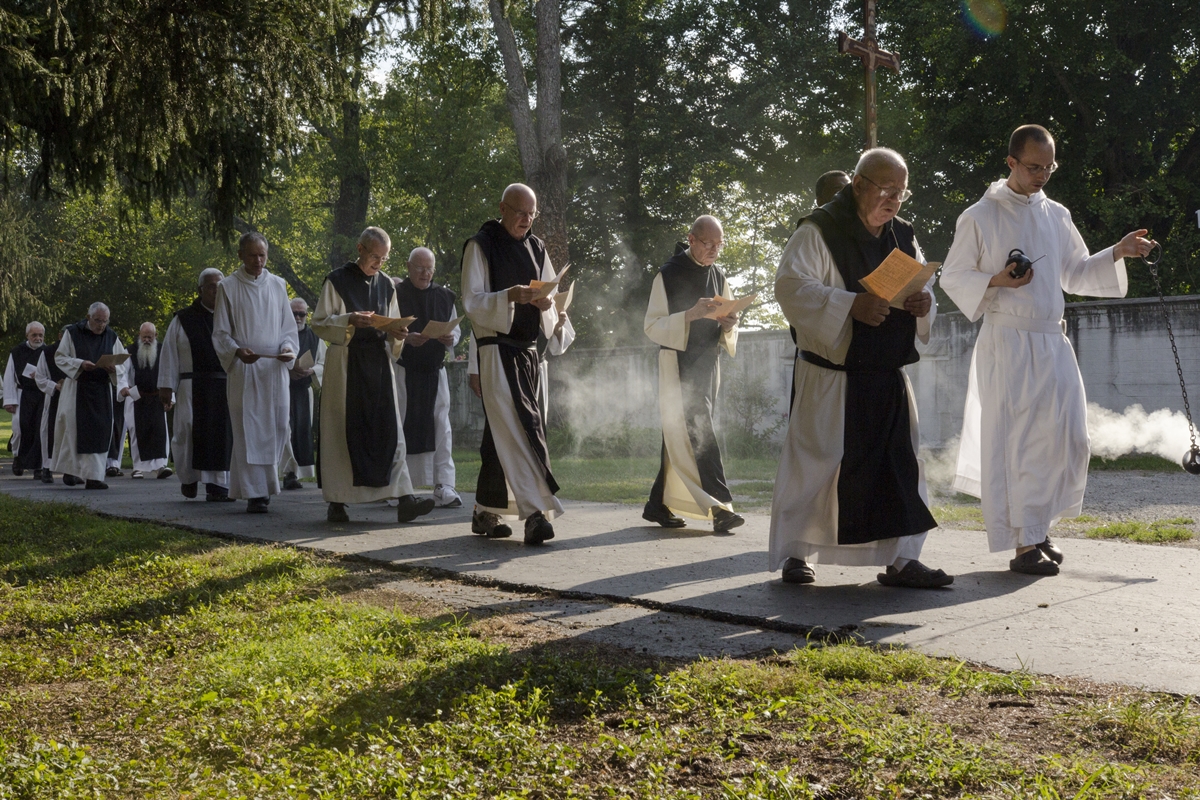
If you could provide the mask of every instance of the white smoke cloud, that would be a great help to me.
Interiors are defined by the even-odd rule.
[[[1150,453],[1177,462],[1190,446],[1189,430],[1186,417],[1183,413],[1162,409],[1147,413],[1141,405],[1132,405],[1120,414],[1090,402],[1086,411],[1092,454],[1106,458],[1112,458],[1133,453]]]

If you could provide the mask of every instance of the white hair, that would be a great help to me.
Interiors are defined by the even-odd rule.
[[[45,327],[39,321],[33,321],[28,323],[25,330],[26,335],[28,336],[35,326],[42,329],[43,333],[45,332]]]
[[[141,342],[140,337],[138,341],[137,358],[138,365],[143,368],[152,368],[157,361],[158,351],[157,341],[148,344]]]
[[[363,230],[358,239],[358,245],[367,245],[369,242],[381,245],[390,251],[391,245],[390,236],[381,228],[374,226],[370,226]]]
[[[87,316],[90,317],[94,315],[98,311],[102,309],[110,314],[112,314],[108,306],[102,302],[98,301],[91,304],[88,309]]]
[[[293,298],[290,302],[290,306],[294,309],[298,303],[303,305],[306,311],[308,308],[308,304],[304,298],[296,297],[298,298]]]
[[[433,260],[436,266],[436,257],[432,250],[422,246],[418,246],[411,251],[406,262],[410,263],[420,254],[428,254],[431,260]]]
[[[854,175],[858,176],[873,172],[881,166],[902,168],[907,174],[908,170],[906,161],[897,151],[884,147],[876,147],[864,151],[861,155],[854,170]]]
[[[210,275],[216,275],[219,279],[223,279],[225,277],[223,272],[219,269],[211,267],[205,269],[199,274],[197,286],[199,287],[203,285],[206,278]]]

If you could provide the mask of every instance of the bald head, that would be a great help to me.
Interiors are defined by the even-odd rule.
[[[500,220],[501,224],[512,237],[519,240],[524,239],[529,232],[537,215],[537,201],[536,194],[529,186],[519,183],[509,184],[504,191],[500,205],[501,216]]]
[[[862,154],[855,169],[852,186],[857,213],[869,233],[878,237],[887,223],[896,216],[902,204],[910,195],[907,189],[908,177],[907,164],[900,154],[888,148],[872,148]]]
[[[153,344],[156,340],[156,326],[150,322],[144,322],[140,327],[138,337],[140,344],[147,345]]]
[[[688,235],[689,248],[691,256],[697,263],[703,266],[708,266],[714,263],[723,245],[723,229],[721,223],[714,217],[710,215],[702,215],[695,220],[690,229]]]
[[[407,276],[411,284],[416,288],[422,290],[426,289],[431,285],[435,268],[436,260],[434,254],[430,249],[423,247],[417,247],[411,251],[406,265],[407,269]]]

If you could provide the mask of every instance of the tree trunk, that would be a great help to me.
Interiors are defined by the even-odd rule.
[[[569,262],[569,251],[566,219],[567,201],[567,158],[561,135],[562,100],[561,95],[561,0],[539,0],[535,9],[537,26],[537,123],[529,106],[529,91],[524,67],[512,27],[499,0],[489,0],[488,5],[505,67],[506,100],[512,119],[525,180],[538,195],[539,219],[536,230],[544,240],[552,263],[560,268]]]
[[[361,232],[365,227],[371,188],[370,170],[361,148],[361,105],[357,98],[342,102],[342,128],[339,136],[332,142],[339,184],[337,197],[334,204],[331,231],[330,270],[336,269],[356,257],[356,243]]]

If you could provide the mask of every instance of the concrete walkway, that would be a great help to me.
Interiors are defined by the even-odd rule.
[[[1200,550],[1085,540],[1063,540],[1067,560],[1059,577],[1038,579],[1008,572],[1008,554],[988,554],[984,533],[943,530],[931,532],[922,561],[956,575],[952,588],[934,591],[888,589],[875,583],[876,568],[817,567],[817,584],[792,587],[766,571],[767,517],[753,515],[732,535],[718,536],[696,527],[671,532],[643,522],[637,507],[567,501],[567,514],[555,522],[557,538],[543,548],[524,547],[519,528],[512,539],[490,541],[469,532],[470,495],[464,509],[439,510],[411,525],[397,526],[393,510],[383,505],[350,507],[350,524],[329,525],[318,489],[311,486],[273,499],[268,515],[247,515],[244,503],[213,504],[181,498],[178,480],[111,478],[108,492],[46,485],[5,473],[0,479],[0,491],[32,499],[76,502],[101,512],[368,558],[376,561],[438,569],[508,585],[593,595],[665,609],[736,615],[732,620],[792,632],[803,627],[850,630],[870,641],[906,645],[930,654],[963,658],[1008,670],[1024,667],[1038,673],[1067,675],[1189,694],[1200,694]],[[619,631],[609,631],[608,640],[620,642]]]

